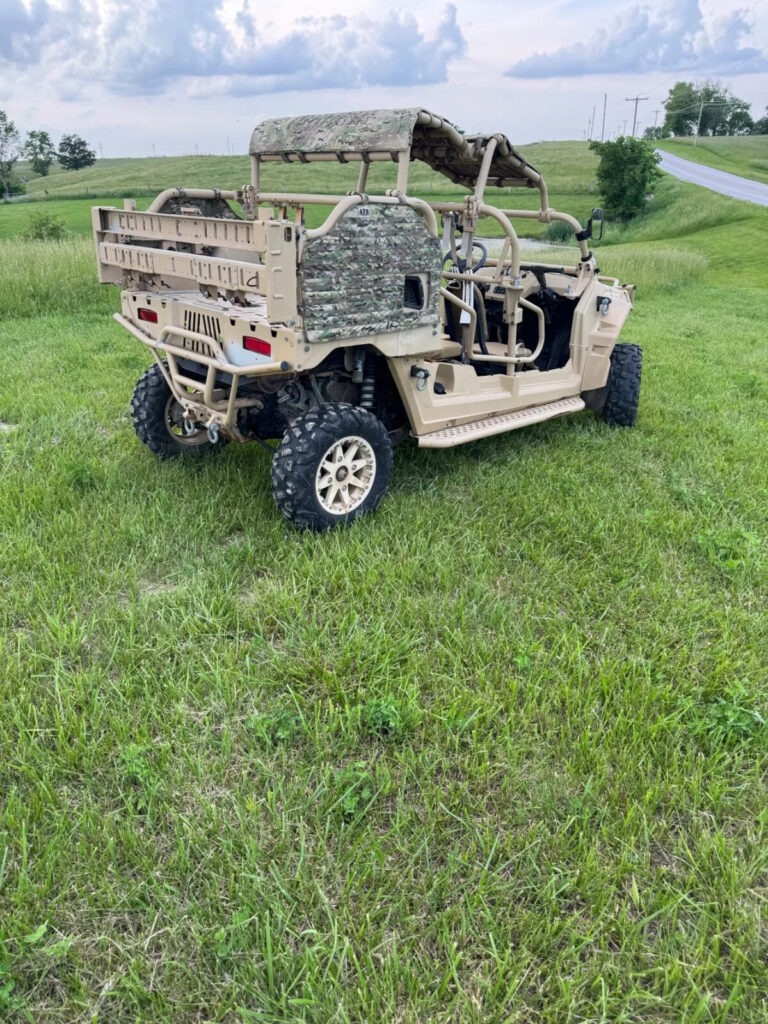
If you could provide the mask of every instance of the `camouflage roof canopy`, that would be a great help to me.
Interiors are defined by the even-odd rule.
[[[411,159],[421,160],[456,183],[472,189],[477,179],[485,149],[491,137],[497,141],[488,179],[488,185],[507,186],[538,186],[542,177],[512,146],[504,134],[466,136],[448,120],[420,108],[400,108],[280,118],[263,121],[252,133],[249,153],[260,160],[309,161],[334,155],[343,162],[350,160],[364,160],[375,153],[397,161],[399,154],[410,151]]]

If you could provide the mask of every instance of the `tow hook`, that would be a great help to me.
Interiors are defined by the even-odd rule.
[[[220,430],[218,422],[212,422],[207,429],[207,436],[210,443],[214,445],[218,443],[220,436]]]
[[[597,311],[604,317],[607,316],[611,303],[611,298],[607,296],[598,296],[596,302]]]
[[[185,416],[182,420],[182,430],[184,434],[188,436],[194,434],[197,428],[194,423]]]
[[[426,389],[427,385],[427,381],[431,374],[430,371],[424,368],[416,366],[412,366],[410,372],[410,376],[417,379],[418,382],[416,386],[417,391],[422,391]]]

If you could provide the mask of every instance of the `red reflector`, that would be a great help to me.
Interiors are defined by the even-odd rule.
[[[138,319],[144,321],[152,323],[158,323],[158,314],[153,310],[145,308],[140,308],[138,311]]]
[[[256,353],[269,356],[272,351],[270,342],[250,336],[243,336],[243,345],[245,349]]]

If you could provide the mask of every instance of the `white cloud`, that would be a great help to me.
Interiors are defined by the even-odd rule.
[[[227,24],[220,6],[207,0],[187,0],[181,5],[162,0],[114,0],[100,8],[87,9],[76,0],[59,9],[45,0],[35,0],[30,9],[19,0],[4,0],[0,13],[0,66],[28,72],[39,67],[71,93],[73,84],[99,82],[108,92],[132,96],[161,94],[180,79],[216,79],[208,91],[238,95],[255,95],[279,91],[445,82],[449,63],[467,49],[454,4],[448,4],[433,31],[423,29],[413,14],[390,11],[377,17],[338,15],[299,18],[281,36],[262,32],[246,1]]]
[[[714,73],[729,73],[736,65],[745,71],[756,72],[768,69],[768,59],[757,49],[742,45],[742,39],[752,31],[747,18],[749,11],[735,8],[707,28],[698,0],[679,0],[656,13],[645,4],[627,8],[605,31],[595,30],[587,40],[565,45],[548,52],[538,52],[515,63],[505,72],[508,76],[518,78],[547,78],[605,74],[625,74],[658,71]]]
[[[632,32],[642,33],[644,20],[632,21],[628,39],[617,48],[609,0],[547,0],[518,9],[483,0],[446,7],[446,0],[331,0],[322,8],[316,0],[295,0],[283,5],[247,0],[130,0],[0,0],[0,105],[23,131],[78,132],[108,156],[210,152],[244,151],[253,125],[265,117],[379,107],[424,105],[471,131],[504,131],[519,144],[542,138],[581,138],[594,109],[601,128],[603,97],[607,92],[606,134],[619,131],[631,110],[623,99],[636,94],[652,97],[639,108],[643,125],[653,122],[677,70],[638,71]],[[749,51],[740,7],[754,0],[701,0],[705,25],[696,3],[678,6],[678,22],[669,44],[675,52],[676,37],[694,36],[694,53],[701,54],[702,41],[734,62],[717,72],[736,94],[752,102],[755,117],[765,108],[765,73],[759,74],[760,57],[740,60]],[[522,61],[546,44],[554,52],[586,37],[591,73],[578,78],[504,77],[512,59]],[[754,7],[754,47],[768,40],[768,9]],[[669,16],[645,11],[646,22],[668,24]],[[627,4],[649,3],[663,9],[671,0],[623,0]],[[611,53],[602,58],[605,68],[594,66],[604,39]],[[682,69],[678,77],[705,77],[705,70]]]

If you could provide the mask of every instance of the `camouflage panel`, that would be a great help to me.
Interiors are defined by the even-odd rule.
[[[448,120],[421,108],[406,108],[347,112],[272,119],[257,126],[251,137],[250,154],[265,160],[277,159],[280,155],[301,154],[302,159],[312,160],[316,154],[363,154],[380,153],[395,154],[410,151],[411,159],[421,160],[453,181],[468,188],[474,187],[489,140],[495,137],[497,145],[490,168],[488,184],[501,187],[538,185],[542,177],[513,147],[505,135],[466,135]]]
[[[419,108],[358,111],[291,117],[267,120],[256,127],[251,136],[250,155],[280,154],[284,152],[316,153],[321,152],[372,152],[400,152],[409,148],[414,127],[419,114]]]
[[[310,342],[334,340],[437,324],[441,260],[440,241],[430,233],[417,211],[405,205],[389,206],[373,204],[352,208],[329,233],[306,243],[300,269],[300,292],[306,336]],[[406,301],[413,303],[416,296],[423,299],[423,308],[407,308]]]

